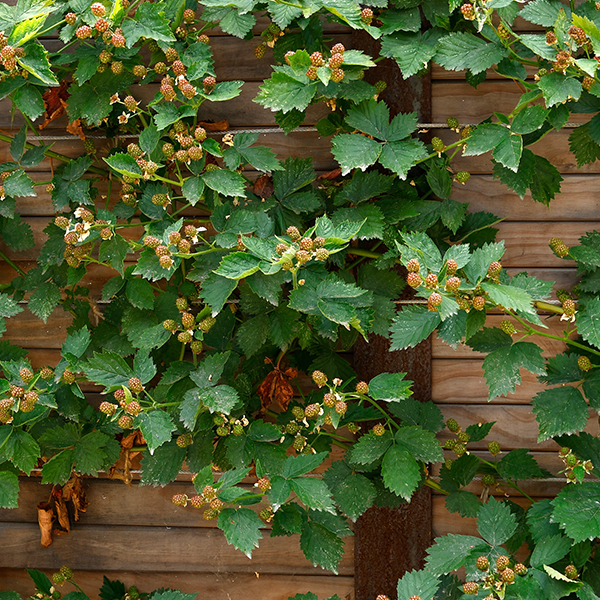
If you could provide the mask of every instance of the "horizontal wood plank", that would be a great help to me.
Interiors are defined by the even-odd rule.
[[[475,88],[464,82],[440,82],[432,87],[432,119],[434,123],[444,122],[449,117],[455,117],[462,123],[476,124],[486,119],[495,112],[509,114],[516,107],[523,92],[517,84],[511,80],[504,81],[485,81]],[[569,122],[582,123],[589,121],[591,115],[572,113],[569,118]]]
[[[56,569],[66,563],[74,570],[94,570],[100,565],[105,570],[180,572],[184,571],[192,573],[229,573],[233,572],[282,574],[289,573],[312,575],[323,572],[308,562],[301,551],[298,536],[261,539],[260,547],[253,552],[252,560],[228,544],[221,530],[206,528],[113,526],[80,525],[68,535],[55,537],[53,544],[45,550],[40,545],[40,532],[37,524],[21,523],[0,523],[0,536],[3,541],[3,566],[9,568],[33,567],[37,568]],[[345,538],[345,553],[339,568],[340,574],[348,576],[353,574],[353,538]]]
[[[570,152],[568,139],[572,131],[566,127],[558,132],[554,131],[547,134],[543,139],[528,147],[533,152],[544,157],[556,167],[560,173],[568,173],[579,174],[600,172],[600,164],[597,160],[593,163],[577,167],[575,156]],[[487,174],[492,173],[491,152],[478,156],[465,157],[459,154],[452,160],[452,165],[455,170],[466,170],[474,174]],[[431,133],[441,138],[447,145],[458,141],[458,135],[446,129],[442,130],[431,129]]]
[[[512,190],[490,175],[473,175],[465,185],[453,183],[452,198],[457,201],[469,202],[469,212],[482,211],[490,212],[509,221],[582,221],[591,222],[600,220],[600,192],[597,187],[595,175],[565,175],[561,187],[561,192],[546,206],[533,200],[529,191],[523,200]]]
[[[469,424],[496,422],[493,428],[493,433],[488,440],[469,443],[469,449],[485,449],[490,439],[496,439],[503,450],[510,450],[523,447],[536,451],[555,451],[559,449],[558,444],[552,440],[547,440],[538,443],[538,426],[530,406],[520,405],[508,405],[504,403],[504,398],[498,398],[487,404],[445,404],[440,406],[445,419],[454,418],[464,430]],[[584,430],[593,435],[598,435],[598,419],[595,411],[590,410],[590,418]],[[439,435],[440,439],[444,440],[452,435],[445,428]]]
[[[466,345],[460,344],[456,350],[445,344],[439,337],[434,337],[432,341],[432,355],[434,359],[457,359],[461,358],[476,359],[483,359],[485,355],[474,351]],[[564,351],[566,347],[562,341],[537,336],[529,339],[542,347],[546,357],[553,356]],[[555,335],[561,335],[566,325],[563,321],[562,323],[557,316],[553,316],[543,320],[548,327],[545,332]],[[486,327],[499,327],[502,320],[507,318],[501,315],[488,315],[486,322]]]
[[[438,404],[459,404],[466,403],[481,404],[487,402],[488,396],[488,390],[482,366],[484,361],[470,360],[434,359],[432,363],[432,400]],[[522,370],[522,384],[518,385],[514,394],[509,394],[506,398],[502,398],[502,404],[529,404],[532,398],[539,392],[545,389],[545,385],[538,383],[536,376],[527,371]]]
[[[77,570],[74,574],[76,582],[90,598],[96,599],[105,574],[110,581],[121,580],[126,587],[135,586],[143,593],[162,587],[180,590],[190,594],[199,593],[198,600],[209,598],[213,600],[246,600],[256,598],[262,600],[284,600],[298,593],[314,592],[320,598],[329,597],[337,593],[339,597],[348,600],[354,598],[353,592],[354,580],[352,576],[312,575],[299,575],[292,572],[284,575],[253,573],[235,573],[143,572],[133,570],[103,571],[100,564],[97,571]],[[25,569],[12,569],[0,568],[0,591],[16,591],[26,598],[33,594],[34,586]],[[50,578],[57,569],[43,569]],[[73,591],[66,586],[60,590],[64,594]],[[205,554],[203,550],[199,559]]]

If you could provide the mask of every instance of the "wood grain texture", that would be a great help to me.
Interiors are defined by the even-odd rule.
[[[56,569],[65,563],[75,570],[93,570],[101,566],[102,570],[146,571],[203,573],[230,572],[315,575],[322,572],[320,568],[312,566],[301,552],[298,536],[261,539],[260,547],[253,552],[252,560],[228,544],[222,532],[212,528],[114,526],[110,525],[80,525],[67,536],[55,537],[53,545],[46,549],[41,548],[39,541],[39,528],[37,524],[23,523],[0,523],[0,536],[3,541],[3,566],[9,568],[30,567]],[[340,575],[352,575],[354,569],[353,558],[353,538],[345,538],[345,553],[339,568]]]
[[[573,130],[564,128],[558,132],[552,131],[541,140],[528,147],[533,152],[546,158],[562,173],[582,174],[587,173],[598,173],[600,169],[600,163],[596,161],[578,168],[575,157],[570,151],[568,139]],[[455,170],[466,170],[474,174],[488,174],[492,172],[491,153],[487,153],[476,157],[463,157],[460,153],[452,160],[452,165]],[[459,139],[456,134],[447,130],[435,130],[431,133],[441,138],[447,145],[455,142]]]
[[[518,448],[526,448],[536,451],[558,451],[558,444],[552,440],[548,440],[538,443],[538,426],[530,406],[506,405],[503,398],[498,398],[487,404],[446,404],[440,406],[445,419],[454,418],[464,430],[471,423],[483,423],[496,422],[493,428],[494,434],[490,438],[498,441],[503,450],[510,450]],[[584,430],[593,435],[598,435],[598,420],[596,412],[590,410],[590,418]],[[489,439],[468,444],[470,449],[486,449]],[[439,435],[440,440],[444,440],[450,436],[448,430],[444,429]]]
[[[456,350],[446,344],[438,337],[434,337],[432,343],[433,358],[438,359],[442,358],[451,359],[468,358],[473,359],[477,358],[484,359],[484,354],[475,352],[470,348],[461,343]],[[560,341],[547,338],[538,337],[530,339],[543,348],[544,356],[553,356],[564,351],[566,347],[564,343]],[[548,328],[546,332],[555,335],[561,335],[566,323],[560,321],[558,317],[553,316],[548,319],[543,319]],[[491,327],[499,327],[501,322],[506,317],[499,315],[489,315],[486,321],[486,326]]]
[[[312,592],[317,594],[319,598],[329,597],[337,593],[340,598],[347,600],[353,599],[353,577],[347,576],[286,574],[282,575],[256,573],[222,572],[209,573],[171,572],[142,572],[138,570],[97,571],[76,570],[75,575],[76,582],[91,599],[98,598],[98,592],[103,582],[103,574],[111,581],[120,580],[128,587],[135,586],[143,593],[162,587],[176,589],[192,594],[199,593],[197,600],[208,598],[212,600],[246,600],[250,599],[271,600],[286,600],[295,594]],[[34,587],[24,568],[15,570],[0,567],[0,591],[17,590],[25,599],[33,593]],[[57,569],[42,569],[50,578]],[[207,550],[199,550],[197,560],[202,560]],[[73,589],[66,586],[60,590],[64,595]]]
[[[533,201],[528,191],[523,200],[512,190],[490,175],[473,175],[465,185],[454,183],[451,197],[455,200],[469,203],[469,212],[482,211],[490,212],[509,221],[581,221],[592,222],[600,220],[600,194],[595,175],[564,175],[564,180],[561,184],[561,193],[551,200],[549,206]]]
[[[487,402],[488,396],[488,391],[482,366],[484,361],[470,360],[434,359],[432,363],[432,400],[438,404],[446,404],[465,403],[482,404]],[[522,370],[522,384],[516,387],[516,392],[502,399],[502,404],[529,404],[532,398],[539,392],[545,389],[545,385],[538,383],[536,376],[527,371]]]

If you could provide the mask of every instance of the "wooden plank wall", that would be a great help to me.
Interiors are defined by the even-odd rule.
[[[297,593],[312,591],[322,598],[337,594],[342,598],[353,598],[354,549],[352,537],[346,539],[346,551],[337,577],[308,562],[301,551],[298,536],[269,538],[269,528],[265,527],[264,537],[251,560],[228,544],[213,522],[203,521],[201,511],[173,506],[170,500],[175,492],[194,492],[188,475],[183,474],[180,480],[164,489],[125,485],[121,482],[104,479],[85,481],[91,506],[69,535],[57,537],[48,549],[41,549],[36,507],[40,501],[46,500],[51,490],[34,479],[23,481],[18,510],[0,510],[0,591],[15,590],[27,596],[34,592],[24,568],[39,568],[50,575],[64,564],[71,566],[83,590],[96,598],[104,574],[146,591],[161,587],[171,587],[216,600],[239,600],[253,598],[264,600],[284,600]],[[252,102],[260,84],[271,72],[268,56],[258,61],[252,53],[267,22],[257,24],[255,41],[245,41],[216,33],[211,38],[218,80],[244,80],[243,92],[237,99],[224,103],[205,103],[200,112],[200,120],[227,120],[232,128],[275,127],[274,113]],[[9,322],[5,338],[28,349],[34,367],[57,364],[70,317],[59,307],[45,325],[27,310]],[[315,168],[322,172],[335,168],[328,139],[322,139],[314,132],[299,131],[286,136],[282,133],[261,134],[260,143],[272,148],[282,159],[288,156],[313,157]],[[0,249],[26,271],[35,265],[34,261],[45,238],[43,229],[53,216],[51,199],[42,186],[39,197],[17,200],[17,210],[32,227],[36,247],[24,253],[14,253],[0,241]],[[91,269],[84,282],[89,286],[92,300],[99,301],[103,283],[115,273],[103,267]],[[11,117],[10,101],[0,102],[0,130],[16,132],[22,123],[18,116]],[[82,141],[75,139],[55,142],[53,150],[69,156],[82,154]],[[56,161],[45,160],[31,175],[36,182],[49,182]],[[350,33],[332,24],[327,30],[332,43],[341,42],[349,46]],[[65,135],[66,120],[63,116],[43,131],[43,135]],[[141,87],[134,85],[131,91],[139,99],[149,99],[156,93],[158,86]],[[322,105],[310,109],[306,125],[311,126],[329,110]],[[10,282],[16,274],[7,263],[0,263],[0,283]],[[8,146],[0,144],[0,162],[10,160]],[[95,140],[101,155],[109,150],[107,142]],[[100,193],[106,193],[106,183],[99,182]],[[130,232],[137,239],[141,234],[141,229]],[[56,45],[56,40],[45,40],[48,46]]]
[[[15,589],[25,594],[31,593],[24,567],[38,567],[50,573],[65,563],[77,570],[81,586],[91,595],[100,586],[102,573],[148,590],[158,586],[170,586],[190,592],[201,591],[201,598],[284,600],[298,592],[313,591],[323,598],[337,592],[341,597],[353,597],[353,545],[350,537],[338,578],[312,566],[302,557],[297,538],[265,538],[252,561],[226,544],[223,536],[201,518],[200,512],[175,507],[169,502],[173,492],[190,489],[190,482],[180,481],[165,489],[140,488],[102,479],[87,482],[91,507],[69,536],[58,537],[48,550],[40,549],[35,507],[50,491],[33,481],[24,483],[19,510],[0,512],[0,590]],[[568,131],[550,134],[533,150],[555,163],[564,175],[563,193],[547,208],[527,198],[522,201],[491,176],[489,156],[456,160],[456,168],[469,170],[473,174],[466,186],[455,185],[453,198],[470,204],[470,210],[488,210],[506,219],[500,224],[499,237],[506,240],[507,252],[504,264],[512,274],[526,269],[533,275],[557,281],[557,287],[569,287],[576,280],[575,272],[554,256],[547,246],[549,238],[559,233],[568,245],[597,225],[600,196],[592,181],[600,168],[592,164],[579,171],[567,147]],[[506,451],[524,445],[533,448],[542,465],[556,473],[559,467],[554,443],[536,444],[537,428],[528,403],[540,387],[533,376],[524,373],[523,384],[513,395],[489,403],[481,365],[484,357],[465,348],[455,351],[437,339],[433,342],[433,397],[447,417],[455,417],[464,427],[473,422],[497,421],[493,436]],[[215,35],[211,38],[219,80],[245,79],[243,95],[228,103],[205,104],[200,112],[203,119],[228,119],[231,127],[275,126],[274,115],[251,101],[261,81],[271,73],[267,58],[256,61],[252,52],[256,43]],[[433,123],[439,123],[453,115],[463,123],[475,123],[489,115],[492,110],[510,111],[521,93],[512,84],[491,76],[475,90],[464,82],[463,75],[433,67]],[[27,311],[8,321],[7,339],[29,349],[33,366],[56,365],[70,318],[58,308],[45,326]],[[329,151],[329,139],[321,139],[316,133],[299,131],[286,136],[280,133],[261,134],[260,143],[271,147],[282,158],[289,155],[313,157],[315,167],[322,172],[337,167]],[[32,226],[37,247],[15,255],[0,242],[0,249],[25,270],[30,269],[44,239],[43,229],[53,213],[49,196],[43,192],[36,199],[19,199],[17,209]],[[474,522],[446,512],[442,495],[433,497],[434,534],[473,532]],[[100,297],[101,284],[113,274],[100,267],[91,269],[85,281],[95,301]],[[537,497],[554,493],[561,483],[553,481],[526,485],[526,492]],[[7,101],[0,103],[0,129],[19,128],[18,116],[13,121]],[[82,153],[80,140],[55,142],[54,150],[72,156]],[[53,164],[46,159],[32,175],[37,181],[48,181]],[[350,34],[332,26],[330,40],[349,44]],[[11,280],[15,274],[7,264],[0,264],[0,284]],[[308,125],[317,121],[327,110],[319,105],[310,111]],[[45,135],[64,134],[65,119],[44,131]],[[449,142],[456,139],[452,133],[442,129],[434,133]],[[560,349],[554,341],[543,345],[549,355]],[[8,146],[0,145],[0,162],[8,159]],[[154,94],[133,86],[134,95]],[[549,320],[549,327],[558,327],[557,320]],[[497,323],[502,317],[493,316],[490,323]],[[105,152],[105,144],[96,143]]]
[[[600,213],[600,193],[597,188],[598,162],[578,169],[574,157],[568,149],[567,139],[573,129],[565,128],[559,132],[552,132],[530,149],[556,165],[563,177],[562,193],[546,207],[533,201],[528,193],[523,201],[491,175],[490,153],[479,157],[459,157],[454,162],[455,170],[468,170],[473,175],[464,186],[454,184],[452,199],[470,203],[470,211],[489,211],[505,219],[499,226],[498,239],[505,239],[507,251],[502,262],[511,274],[525,271],[542,279],[556,281],[554,289],[572,287],[577,279],[576,271],[552,253],[548,246],[551,236],[561,237],[567,245],[575,244],[583,234],[599,227]],[[537,444],[538,427],[529,402],[543,387],[532,374],[522,370],[523,381],[514,394],[488,402],[482,363],[484,356],[465,347],[454,350],[435,337],[433,341],[433,399],[441,408],[446,418],[453,417],[464,427],[472,423],[498,421],[487,440],[496,439],[504,451],[528,446],[540,465],[556,475],[564,467],[557,454],[558,446],[552,440]],[[487,79],[475,89],[464,81],[464,73],[445,71],[435,64],[432,70],[432,123],[444,123],[448,117],[456,117],[461,124],[476,124],[496,111],[509,114],[515,106],[522,92],[514,82],[505,80],[489,70]],[[451,532],[477,535],[475,519],[464,519],[446,510],[444,496],[436,495],[433,500],[433,527],[435,536]],[[523,490],[534,499],[554,496],[565,483],[559,475],[551,480],[522,483]],[[537,337],[546,357],[564,350],[560,342]],[[547,318],[548,331],[558,333],[563,329],[557,317]],[[456,142],[457,136],[446,129],[434,132],[447,143]],[[473,445],[476,451],[489,460],[486,441]],[[526,507],[529,503],[525,498],[511,492],[510,498]],[[589,115],[572,115],[569,122],[580,123],[589,119]],[[517,19],[515,29],[526,32],[531,25]],[[498,326],[503,317],[495,314],[488,319],[490,325]],[[483,485],[475,481],[468,489],[481,494]],[[590,433],[598,434],[597,420],[593,419],[588,428]],[[506,489],[490,489],[490,493],[502,497],[507,493]],[[455,456],[447,452],[448,459]]]

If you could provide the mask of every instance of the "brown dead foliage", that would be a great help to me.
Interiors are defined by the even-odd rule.
[[[271,404],[275,402],[282,410],[286,410],[294,394],[294,390],[290,382],[297,377],[298,373],[297,369],[293,367],[288,367],[282,370],[279,365],[274,366],[274,370],[270,372],[258,387],[257,392],[261,400],[261,414],[265,413]],[[267,357],[264,362],[272,362]]]
[[[109,472],[110,478],[124,481],[127,485],[131,485],[132,479],[131,471],[132,461],[142,453],[138,451],[132,451],[133,447],[143,445],[144,439],[140,431],[135,431],[122,438],[121,443],[121,453],[118,461],[111,468]]]

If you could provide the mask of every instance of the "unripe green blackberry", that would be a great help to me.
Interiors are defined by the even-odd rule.
[[[456,272],[458,268],[457,262],[453,259],[449,259],[446,263],[446,274],[448,277],[452,277]]]
[[[291,422],[285,425],[285,432],[288,434],[293,435],[297,434],[300,430],[301,428],[298,424],[294,422]]]
[[[177,338],[180,343],[186,344],[192,341],[193,338],[192,334],[188,331],[183,331],[178,334]]]
[[[183,297],[178,297],[175,302],[176,307],[180,312],[184,312],[188,310],[188,304],[187,300]]]
[[[193,340],[190,344],[190,349],[193,353],[197,355],[201,354],[203,349],[203,345],[201,341],[197,340]]]
[[[153,236],[146,236],[143,240],[143,244],[147,247],[153,249],[155,249],[160,246],[161,243],[159,239]]]
[[[277,243],[276,250],[277,254],[281,256],[282,255],[289,249],[289,246],[288,245],[283,243],[279,243],[278,245]]]
[[[335,406],[336,400],[337,402],[335,395],[329,392],[324,395],[324,397],[323,402],[326,406],[331,408]]]
[[[302,420],[304,417],[304,409],[299,406],[294,406],[292,409],[292,414],[296,420]]]
[[[141,405],[136,401],[134,400],[125,405],[124,410],[129,414],[133,416],[137,416],[141,411]]]
[[[436,274],[435,273],[431,273],[426,276],[425,282],[425,286],[429,289],[434,289],[438,287],[438,278]]]
[[[342,401],[338,401],[335,405],[334,409],[335,409],[336,413],[343,415],[346,413],[348,407],[346,402]]]
[[[132,69],[132,73],[137,77],[142,78],[146,77],[147,73],[147,68],[143,65],[134,65]]]
[[[101,403],[99,407],[99,411],[109,416],[113,416],[115,414],[118,407],[110,402],[105,401]]]
[[[477,595],[479,590],[479,585],[475,582],[467,582],[461,587],[463,587],[463,591],[465,594],[472,595]]]
[[[456,173],[454,177],[455,181],[464,185],[467,181],[468,182],[471,176],[469,172],[465,171],[460,171]]]
[[[52,574],[52,582],[56,585],[61,586],[65,583],[65,579],[63,575],[59,572]]]
[[[322,387],[326,384],[327,380],[327,377],[323,372],[316,370],[312,372],[312,378],[314,382],[314,383],[318,385],[318,387]]]
[[[63,372],[63,373],[61,378],[63,382],[69,385],[75,382],[76,378],[75,374],[70,371],[66,369]]]
[[[429,311],[437,311],[443,300],[442,295],[437,292],[432,292],[427,301],[427,306]]]
[[[410,272],[407,276],[407,281],[408,285],[412,288],[418,288],[422,283],[422,279],[419,273],[414,272]]]
[[[576,311],[576,306],[573,300],[569,299],[566,299],[562,304],[563,311],[565,315],[570,317],[574,315]]]
[[[370,25],[373,20],[373,10],[367,7],[362,9],[361,14],[361,19],[365,24]]]
[[[108,240],[112,238],[114,234],[114,233],[110,227],[105,227],[107,228],[102,228],[100,232],[100,237],[104,240]]]
[[[478,311],[484,310],[485,306],[485,298],[482,296],[474,296],[472,304],[473,304],[473,308]]]
[[[451,117],[447,118],[446,123],[449,128],[453,130],[458,131],[458,130],[460,126],[458,120],[454,117]]]
[[[124,390],[122,388],[118,388],[113,394],[113,395],[115,399],[120,404],[118,405],[124,406],[126,401],[127,397]]]
[[[93,32],[92,31],[91,27],[87,25],[82,25],[76,30],[75,34],[77,38],[82,40],[91,37]]]
[[[348,423],[346,427],[350,433],[357,433],[360,429],[360,428],[356,423],[350,422],[352,423]]]
[[[54,221],[55,225],[56,225],[62,229],[66,229],[69,225],[69,219],[63,216],[57,216]]]
[[[294,440],[292,445],[294,449],[298,452],[302,450],[306,444],[306,438],[300,435],[297,435]]]
[[[270,480],[266,477],[263,477],[257,480],[256,486],[261,492],[265,493],[271,489],[271,484]]]
[[[51,368],[47,367],[43,367],[40,371],[40,375],[41,379],[47,381],[53,378],[54,374],[54,372]]]
[[[364,381],[359,381],[356,385],[356,391],[361,394],[368,394],[369,390],[369,388],[368,384]]]
[[[446,426],[452,433],[456,433],[460,431],[461,429],[459,425],[455,419],[453,418],[449,418],[446,422]]]
[[[267,47],[266,43],[262,43],[255,47],[254,52],[255,58],[260,59],[261,59],[265,56]]]
[[[139,378],[135,377],[133,377],[129,379],[128,383],[128,387],[132,393],[141,393],[143,390],[143,386]]]
[[[489,561],[488,557],[484,556],[479,556],[476,561],[476,565],[477,569],[483,572],[484,572],[488,571],[489,567]]]
[[[195,325],[195,318],[193,314],[186,312],[182,313],[181,317],[182,321],[182,324],[185,329],[193,329]]]
[[[271,510],[267,508],[264,509],[259,512],[259,516],[260,518],[265,521],[269,521],[273,516],[273,514]]]
[[[558,245],[554,248],[554,252],[558,257],[562,258],[566,257],[569,254],[570,250],[568,246],[567,247],[564,243]]]
[[[522,576],[526,575],[527,571],[527,569],[525,565],[521,563],[517,563],[514,567],[514,571],[516,575]]]
[[[496,441],[492,441],[488,443],[488,451],[494,456],[495,456],[501,453],[501,449],[499,443]]]
[[[344,69],[338,68],[337,69],[333,69],[331,73],[331,80],[335,83],[339,83],[344,80],[345,74]]]
[[[507,568],[502,571],[501,577],[502,581],[506,583],[510,583],[514,582],[515,578],[515,573],[512,569],[508,568]]]
[[[306,407],[305,410],[305,417],[308,418],[315,418],[320,414],[321,410],[321,409],[320,405],[315,403],[316,404],[311,404]]]
[[[418,273],[420,270],[420,262],[416,259],[412,258],[414,259],[411,259],[407,262],[406,267],[409,273],[413,272]]]
[[[203,81],[203,85],[204,91],[206,94],[210,94],[215,87],[216,85],[216,81],[215,77],[211,76],[207,76]]]
[[[286,232],[287,234],[294,242],[300,240],[301,236],[301,235],[297,227],[293,226],[291,226],[287,228]]]
[[[434,152],[440,153],[444,151],[445,149],[445,145],[443,141],[438,137],[433,137],[431,141]]]
[[[238,436],[243,434],[244,433],[244,429],[242,425],[237,423],[233,425],[232,431],[233,435]]]
[[[143,157],[144,153],[141,149],[138,144],[132,143],[130,143],[127,147],[127,153],[134,158],[138,158]]]
[[[221,437],[225,437],[229,435],[230,432],[228,427],[224,426],[219,426],[221,427],[217,427],[216,432],[217,435]]]
[[[197,41],[206,45],[208,45],[210,42],[209,36],[205,34],[200,34],[198,37]]]
[[[216,322],[216,320],[212,315],[201,320],[199,324],[199,328],[205,333],[209,331]]]
[[[501,573],[503,571],[509,566],[510,562],[509,557],[505,555],[502,555],[497,558],[496,563],[496,567],[497,571]]]
[[[120,61],[113,61],[111,64],[111,71],[116,75],[120,75],[123,73],[124,69],[123,63]]]
[[[179,57],[178,53],[176,49],[172,47],[170,47],[165,50],[165,55],[166,59],[170,62],[173,62],[179,58]]]
[[[22,368],[19,373],[20,374],[20,378],[27,384],[31,382],[33,378],[33,372],[28,368]]]
[[[188,501],[188,498],[186,494],[174,494],[172,498],[172,503],[177,506],[186,506]]]
[[[456,446],[457,442],[457,440],[453,438],[449,438],[445,440],[444,445],[444,449],[451,450]]]
[[[164,269],[170,269],[173,265],[173,260],[170,256],[162,255],[158,260],[158,264]]]
[[[500,329],[505,333],[509,335],[512,335],[516,333],[516,329],[514,325],[511,321],[507,320],[503,320],[500,325]]]
[[[309,80],[314,81],[318,78],[318,73],[316,68],[311,66],[307,69],[306,74]]]
[[[579,368],[583,371],[588,371],[592,368],[592,364],[590,360],[587,356],[579,356],[577,361]]]
[[[372,427],[372,433],[376,436],[383,436],[385,433],[385,427],[380,423],[378,423]]]
[[[493,475],[489,474],[487,474],[482,477],[482,483],[487,486],[494,486],[496,483],[496,479]]]
[[[330,251],[325,248],[318,248],[315,253],[315,256],[316,260],[321,261],[325,261],[329,258],[330,254],[329,252]]]
[[[223,501],[221,500],[218,497],[213,499],[210,503],[210,507],[215,510],[221,510],[223,506]]]
[[[501,263],[498,261],[493,261],[488,268],[488,276],[492,278],[496,278],[500,274],[502,267]]]
[[[195,20],[195,11],[189,8],[184,10],[183,15],[183,19],[185,23],[193,23]]]
[[[209,520],[213,520],[218,517],[219,513],[217,510],[210,508],[206,509],[203,513],[203,519],[209,521]]]
[[[136,205],[137,201],[135,194],[131,194],[127,193],[121,196],[121,200],[124,204],[128,206],[133,207]]]
[[[185,239],[183,239],[178,242],[178,251],[183,254],[188,254],[191,250],[191,245],[189,241]]]
[[[445,284],[445,289],[449,291],[454,291],[458,290],[461,284],[461,279],[457,277],[453,276],[448,278]]]
[[[321,236],[318,236],[314,238],[313,243],[313,247],[317,249],[320,248],[324,247],[324,246],[326,242],[325,238]]]
[[[457,443],[452,450],[457,455],[455,456],[460,457],[464,455],[466,451],[466,447],[462,444]]]
[[[565,462],[566,466],[571,468],[577,465],[579,461],[578,460],[576,456],[574,454],[570,453],[569,455],[565,457]]]
[[[459,432],[457,435],[457,440],[461,443],[468,443],[470,439],[470,437],[468,433],[466,432]]]
[[[122,429],[127,430],[131,429],[133,426],[133,418],[129,415],[122,415],[118,420],[118,424]]]
[[[182,448],[185,448],[191,445],[192,445],[193,441],[192,434],[190,433],[180,434],[176,439],[176,445]]]
[[[306,238],[302,238],[299,242],[300,247],[302,250],[309,251],[313,249],[313,242],[311,238],[305,237]]]

